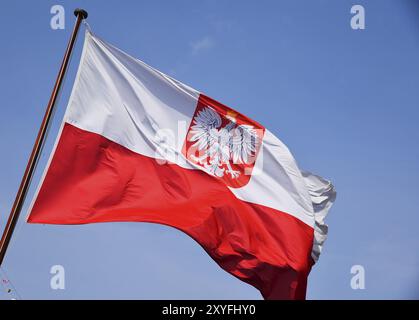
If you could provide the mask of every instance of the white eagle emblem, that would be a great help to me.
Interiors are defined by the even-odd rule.
[[[232,168],[232,164],[241,165],[253,164],[258,145],[260,142],[256,131],[252,125],[242,124],[238,125],[233,112],[228,112],[226,116],[227,124],[222,128],[223,121],[220,115],[213,109],[207,106],[197,112],[194,118],[190,129],[188,141],[193,142],[192,147],[199,152],[198,156],[194,155],[189,156],[192,160],[201,165],[211,174],[218,177],[222,177],[226,174],[231,176],[232,179],[237,179],[241,174],[241,172]]]

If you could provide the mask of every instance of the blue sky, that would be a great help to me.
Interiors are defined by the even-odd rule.
[[[344,0],[230,1],[207,0],[191,1],[90,1],[9,1],[1,6],[5,14],[0,21],[1,50],[0,69],[1,104],[0,135],[0,228],[4,226],[45,108],[74,22],[73,9],[80,6],[89,11],[88,22],[96,34],[125,51],[262,123],[288,145],[302,168],[312,171],[332,180],[338,192],[337,200],[327,220],[331,230],[322,257],[309,276],[308,299],[419,299],[419,211],[416,204],[419,197],[419,107],[419,4],[416,0],[348,1]],[[141,223],[114,223],[78,226],[28,225],[21,218],[5,260],[4,269],[22,298],[48,299],[87,298],[142,298],[185,299],[216,298],[261,299],[258,291],[221,270],[196,243],[180,232],[164,226]],[[68,100],[81,50],[81,33],[48,139],[34,179],[35,185],[44,166]],[[50,7],[57,3],[66,8],[66,30],[50,29]],[[61,264],[66,270],[66,290],[50,289],[50,267]],[[350,7],[355,4],[364,5],[366,14],[366,30],[352,30]],[[351,266],[360,264],[365,268],[365,290],[351,290]],[[7,299],[6,295],[0,291],[0,299]],[[32,187],[27,203],[33,194]]]

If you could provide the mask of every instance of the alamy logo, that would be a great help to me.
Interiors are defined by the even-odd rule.
[[[355,30],[364,30],[365,28],[365,10],[363,6],[361,5],[355,5],[351,7],[351,13],[354,14],[351,19],[350,24],[352,29]]]
[[[355,275],[351,278],[351,280],[350,284],[352,289],[356,290],[361,289],[361,290],[365,289],[365,270],[363,266],[361,265],[353,265],[351,269],[351,274]]]
[[[53,14],[53,15],[50,21],[50,25],[53,30],[61,30],[65,29],[65,10],[63,6],[61,5],[53,5],[50,10],[50,13]]]
[[[51,277],[50,284],[51,289],[56,290],[64,290],[65,288],[65,270],[63,266],[61,265],[55,265],[51,267],[50,272],[53,276]]]

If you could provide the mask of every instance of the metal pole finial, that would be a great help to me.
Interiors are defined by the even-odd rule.
[[[79,8],[77,8],[76,10],[75,8],[74,14],[77,18],[80,14],[82,18],[82,19],[86,19],[88,16],[88,12],[83,9]]]

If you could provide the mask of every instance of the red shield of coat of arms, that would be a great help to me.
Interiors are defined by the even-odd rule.
[[[230,108],[208,97],[201,94],[182,149],[183,154],[189,161],[198,166],[211,175],[222,180],[230,187],[235,188],[239,188],[245,185],[249,182],[262,142],[265,129],[258,123],[242,115]]]

